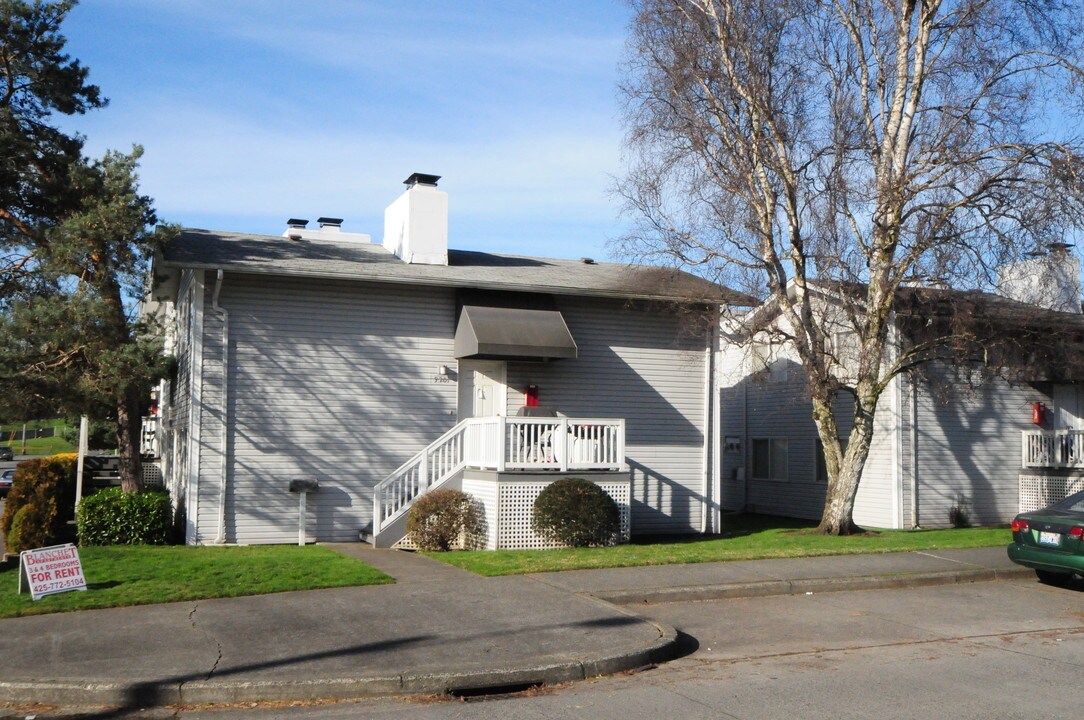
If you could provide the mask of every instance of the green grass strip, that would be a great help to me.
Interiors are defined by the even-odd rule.
[[[137,546],[89,547],[78,550],[89,590],[52,595],[33,602],[28,594],[17,595],[17,564],[0,571],[0,618],[37,614],[190,600],[241,596],[335,587],[386,584],[394,581],[389,576],[361,562],[321,546],[278,545],[237,547]]]
[[[483,576],[496,576],[570,570],[819,556],[952,549],[1008,545],[1011,541],[1010,531],[1006,527],[900,531],[872,531],[842,538],[811,533],[816,524],[792,519],[750,515],[724,517],[727,529],[719,535],[646,538],[615,547],[520,551],[468,551],[428,554],[432,557]]]

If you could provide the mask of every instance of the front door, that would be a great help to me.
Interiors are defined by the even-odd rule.
[[[506,364],[502,361],[459,360],[458,408],[458,416],[460,420],[471,417],[490,417],[505,414],[506,404]]]
[[[1053,403],[1055,407],[1056,429],[1084,429],[1081,421],[1084,416],[1084,405],[1079,386],[1075,385],[1054,385],[1053,392]]]

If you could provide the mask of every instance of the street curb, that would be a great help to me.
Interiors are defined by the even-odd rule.
[[[671,660],[680,654],[676,629],[640,618],[657,629],[660,637],[646,647],[590,659],[571,660],[517,668],[468,670],[445,673],[402,673],[376,677],[303,680],[235,682],[216,681],[119,683],[62,680],[0,681],[0,703],[145,708],[191,704],[219,704],[241,702],[336,700],[383,696],[497,692],[534,685],[562,683],[613,674]],[[586,593],[582,594],[620,607],[682,601],[712,600],[958,584],[1032,577],[1032,571],[1022,567],[997,569],[979,568],[966,570],[790,580],[775,580]]]
[[[832,577],[795,580],[774,580],[659,588],[645,588],[587,593],[593,597],[621,606],[690,601],[701,601],[818,593],[931,586],[1026,578],[1033,576],[1033,571],[1022,567],[1000,569],[983,569],[843,577]]]
[[[0,703],[141,708],[194,704],[217,704],[241,702],[335,700],[400,695],[437,695],[464,692],[477,693],[545,684],[555,684],[612,674],[670,660],[679,654],[677,631],[671,627],[642,619],[659,631],[658,639],[646,647],[591,659],[575,660],[508,669],[484,669],[445,673],[404,673],[382,677],[276,681],[230,682],[207,681],[154,683],[150,682],[124,683],[38,680],[26,682],[0,681]]]

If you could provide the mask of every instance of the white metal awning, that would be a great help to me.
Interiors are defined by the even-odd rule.
[[[560,312],[556,310],[542,310],[464,305],[462,309],[454,341],[455,358],[470,358],[536,360],[577,358],[578,348]]]

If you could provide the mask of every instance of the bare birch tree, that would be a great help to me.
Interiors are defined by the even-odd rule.
[[[619,190],[641,222],[624,247],[633,255],[663,254],[732,284],[741,281],[779,315],[785,338],[804,367],[829,479],[820,532],[841,534],[856,530],[851,513],[872,436],[874,411],[891,378],[918,358],[926,343],[899,348],[892,329],[897,292],[915,276],[937,277],[957,288],[990,288],[995,266],[1049,243],[1072,238],[1082,221],[1082,142],[1077,134],[1083,89],[1080,5],[1056,0],[637,0],[630,40],[627,84],[630,172]],[[844,390],[855,396],[853,430],[842,442],[833,402]],[[841,319],[856,348],[857,359],[843,372],[833,344]]]

